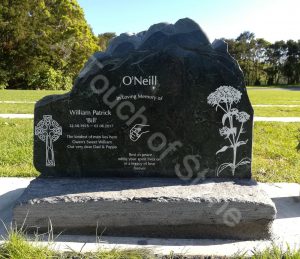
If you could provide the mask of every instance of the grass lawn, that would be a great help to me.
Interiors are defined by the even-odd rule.
[[[259,181],[266,182],[295,182],[300,183],[300,175],[299,171],[300,165],[300,154],[297,150],[300,123],[284,123],[256,122],[254,133],[254,145],[253,174],[253,178]],[[31,119],[0,119],[0,136],[6,136],[0,138],[0,176],[25,176],[23,177],[36,176],[39,174],[34,168],[32,164],[33,148],[33,123]]]
[[[12,113],[13,114],[33,114],[34,110],[34,104],[28,103],[20,103],[14,104],[8,103],[10,104],[4,103],[0,103],[0,113],[3,114],[8,114]]]
[[[54,240],[51,240],[47,243],[42,244],[32,241],[39,241],[40,239],[33,240],[26,237],[25,234],[20,231],[12,230],[9,234],[8,238],[0,246],[0,258],[3,259],[66,259],[106,259],[142,259],[159,258],[154,255],[151,251],[152,250],[140,249],[122,250],[118,249],[108,250],[99,250],[95,252],[91,253],[78,253],[74,251],[70,250],[69,252],[60,252],[53,249]]]
[[[251,88],[247,88],[247,91],[252,104],[254,105],[257,104],[274,104],[291,105],[300,104],[300,92],[299,90],[295,90],[277,89],[260,89],[254,88],[254,89],[250,87]]]
[[[298,107],[254,107],[254,114],[255,116],[268,117],[300,117],[300,106]]]
[[[29,119],[16,119],[12,120],[8,119],[0,119],[0,176],[21,176],[25,177],[34,176],[38,176],[37,172],[34,168],[32,163],[33,157],[33,120]]]
[[[296,104],[300,104],[300,87],[298,91],[297,90],[281,89],[282,88],[274,89],[275,88],[268,89],[264,88],[260,89],[248,87],[248,93],[251,100],[252,104],[289,104],[287,105]],[[66,91],[33,90],[32,90],[0,90],[0,101],[25,101],[29,102],[36,101],[47,95],[56,94],[62,94],[66,92]]]
[[[33,113],[34,108],[34,104],[30,103],[18,103],[14,104],[8,103],[1,103],[1,101],[34,102],[38,100],[47,95],[54,94],[62,94],[66,91],[39,91],[29,90],[25,91],[19,90],[0,90],[0,113],[17,113],[15,114],[24,113]],[[300,91],[290,90],[277,88],[279,89],[260,89],[249,87],[248,92],[250,98],[253,105],[262,104],[300,105]],[[255,116],[278,117],[300,117],[300,107],[254,107],[255,112]]]
[[[40,90],[0,90],[0,101],[25,101],[29,102],[36,101],[47,95],[56,94],[61,94],[66,92],[64,91],[60,91]]]
[[[74,251],[66,252],[59,252],[54,250],[51,246],[53,242],[50,238],[50,242],[45,244],[29,242],[30,241],[24,234],[19,231],[14,230],[9,233],[9,236],[0,247],[0,258],[7,259],[46,259],[50,258],[63,259],[73,259],[77,258],[86,259],[90,258],[97,259],[156,259],[160,258],[169,259],[179,259],[194,258],[203,259],[207,258],[214,259],[228,258],[235,259],[284,259],[282,258],[291,259],[300,259],[300,250],[284,249],[281,247],[274,245],[262,251],[253,249],[250,256],[246,256],[241,253],[231,257],[213,256],[197,256],[189,257],[184,254],[182,255],[177,255],[171,252],[167,255],[163,257],[156,255],[149,249],[141,249],[121,250],[116,248],[112,250],[104,250],[99,248],[98,251],[91,253],[78,253]]]
[[[297,147],[299,143],[300,130],[300,123],[256,122],[254,128],[253,167],[253,178],[258,181],[265,182],[295,182],[300,183],[300,174],[299,170],[300,166],[300,152],[297,151]]]
[[[287,84],[284,84],[280,85],[263,85],[259,86],[251,85],[247,86],[247,88],[272,88],[287,89],[300,89],[300,85],[298,84],[291,84],[285,85]]]

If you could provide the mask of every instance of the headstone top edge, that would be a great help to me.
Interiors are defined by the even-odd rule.
[[[211,45],[209,39],[201,28],[196,22],[189,18],[182,18],[184,19],[179,19],[176,23],[172,24],[171,23],[163,22],[151,25],[146,31],[142,31],[138,33],[122,33],[118,36],[117,36],[110,40],[108,47],[104,53],[114,55],[114,51],[123,43],[129,43],[133,45],[136,50],[146,42],[150,37],[159,32],[167,36],[176,36],[183,35],[191,33],[198,33],[200,37],[198,37],[198,45]],[[170,42],[165,43],[170,45]]]

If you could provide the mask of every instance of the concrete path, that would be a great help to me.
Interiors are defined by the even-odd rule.
[[[300,104],[291,105],[287,104],[255,104],[251,106],[256,107],[292,107],[290,108],[300,107]],[[0,104],[34,104],[37,102],[33,101],[0,101]],[[292,101],[295,102],[300,102],[300,100],[298,101]]]
[[[247,87],[247,91],[256,90],[276,90],[283,91],[287,90],[294,91],[300,91],[300,86],[296,86],[284,87],[264,87],[258,86],[256,87]]]
[[[254,120],[254,121],[267,122],[300,122],[300,117],[256,117],[255,115]],[[34,118],[34,115],[32,114],[0,114],[0,118],[17,119],[30,119]]]
[[[34,115],[32,114],[0,114],[0,118],[15,119],[30,119],[34,118]]]
[[[256,117],[255,115],[254,120],[256,122],[300,122],[300,117]]]
[[[9,178],[0,178],[0,232],[0,236],[4,234],[5,234],[3,223],[4,223],[8,226],[10,224],[12,215],[12,209],[16,200],[23,192],[33,178],[16,178],[13,177]]]
[[[8,104],[34,104],[37,102],[33,101],[0,101],[0,105],[1,103]]]
[[[252,107],[264,107],[262,108],[267,107],[278,107],[289,108],[293,108],[300,107],[300,105],[296,104],[295,105],[279,104],[255,104],[257,105],[252,105]]]
[[[196,255],[209,255],[230,256],[239,253],[246,252],[249,256],[254,249],[260,250],[271,246],[273,242],[284,247],[288,244],[292,248],[300,248],[300,185],[291,183],[280,183],[270,184],[260,183],[261,188],[270,196],[275,204],[278,211],[277,217],[273,224],[273,240],[257,241],[214,240],[204,239],[167,239],[145,238],[121,237],[110,237],[102,236],[100,240],[93,236],[81,236],[61,235],[55,238],[55,242],[51,243],[51,248],[63,251],[70,251],[70,250],[86,252],[91,251],[95,251],[100,248],[103,249],[110,249],[117,248],[122,249],[141,248],[152,249],[155,253],[160,254],[169,255],[172,250],[175,254]],[[12,209],[16,200],[21,194],[32,178],[0,178],[0,218],[5,222],[6,226],[10,225],[12,213]],[[0,236],[5,234],[5,229],[0,223]],[[46,241],[39,244],[48,245]]]
[[[292,107],[290,108],[296,107],[300,107],[300,104],[291,105],[287,104],[255,104],[251,106],[256,107]],[[37,102],[33,101],[0,101],[0,104],[34,104]],[[300,100],[298,101],[290,101],[293,102],[300,102]]]

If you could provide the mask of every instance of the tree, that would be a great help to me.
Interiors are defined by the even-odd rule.
[[[246,85],[259,85],[262,83],[270,85],[277,84],[295,84],[300,82],[300,40],[296,41],[290,40],[286,42],[282,41],[278,41],[272,44],[264,39],[262,38],[255,38],[254,34],[249,32],[244,32],[235,39],[224,39],[228,44],[229,53],[238,61],[244,73]]]
[[[112,38],[116,37],[116,34],[111,32],[106,32],[108,33],[99,34],[98,37],[98,44],[100,48],[101,51],[105,51],[107,47],[109,42]]]
[[[264,66],[267,58],[266,53],[267,55],[267,47],[271,44],[265,40],[261,38],[257,38],[259,39],[255,39],[255,42],[253,50],[254,52],[254,64],[253,62],[254,68],[254,85],[261,85],[262,78],[262,74],[264,71]]]
[[[73,79],[91,54],[99,49],[96,38],[93,34],[84,17],[83,11],[78,4],[76,0],[24,0],[20,1],[16,0],[2,0],[0,12],[0,56],[1,60],[0,69],[0,84],[4,85],[8,88],[69,88]]]
[[[283,66],[283,74],[287,77],[289,85],[290,84],[294,84],[299,82],[300,80],[300,41],[297,42],[292,40],[288,40],[286,44],[286,46],[287,54],[285,63]]]
[[[246,31],[242,33],[236,38],[236,45],[237,53],[240,55],[236,58],[239,60],[240,64],[241,67],[244,72],[246,84],[253,84],[254,82],[252,75],[254,69],[253,66],[255,55],[254,49],[255,43],[255,34],[248,31]]]
[[[280,79],[280,75],[284,61],[286,54],[286,46],[284,41],[278,41],[273,44],[269,44],[266,49],[266,66],[264,70],[266,72],[267,76],[267,84],[269,85],[278,84]]]

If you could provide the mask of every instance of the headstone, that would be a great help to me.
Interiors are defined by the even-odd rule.
[[[275,217],[276,209],[272,201],[251,178],[251,168],[253,112],[244,83],[243,74],[238,64],[228,53],[226,43],[218,40],[211,44],[199,26],[190,19],[183,19],[173,24],[162,23],[151,26],[149,30],[132,35],[122,34],[111,41],[106,51],[93,55],[78,76],[70,93],[45,97],[36,104],[34,122],[34,164],[42,176],[56,176],[34,179],[18,201],[14,211],[15,225],[34,231],[37,226],[40,231],[47,230],[50,219],[55,232],[82,234],[94,234],[96,229],[107,235],[183,238],[263,239],[270,237],[270,224]]]
[[[45,97],[36,104],[34,120],[35,129],[34,148],[34,166],[45,176],[120,176],[124,177],[135,176],[200,177],[251,178],[251,168],[253,112],[245,87],[243,74],[238,64],[227,51],[227,44],[219,39],[211,44],[201,28],[193,21],[186,18],[171,24],[162,23],[151,26],[149,30],[136,34],[122,34],[111,41],[106,51],[93,54],[79,75],[70,93]]]

